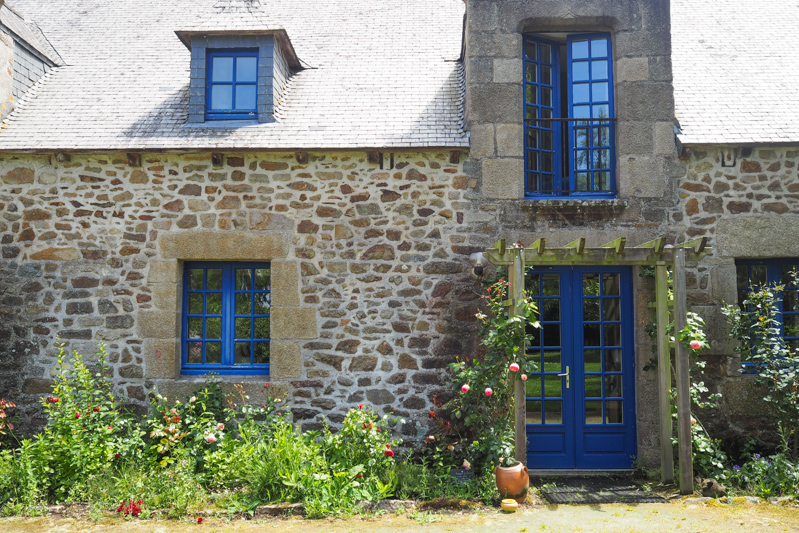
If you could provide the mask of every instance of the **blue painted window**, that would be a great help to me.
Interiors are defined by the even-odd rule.
[[[781,332],[786,342],[787,346],[793,349],[799,349],[799,288],[794,282],[792,272],[799,271],[799,259],[763,259],[761,260],[742,260],[736,261],[736,266],[738,297],[738,303],[742,308],[749,292],[753,288],[778,285],[784,286],[781,293],[781,301],[778,308],[781,319]]]
[[[614,162],[615,121],[613,107],[612,55],[610,35],[603,32],[565,35],[549,34],[545,37],[531,34],[524,37],[525,175],[525,189],[528,197],[613,197],[616,193]]]
[[[230,119],[257,118],[258,66],[258,50],[217,50],[207,52],[206,119]]]
[[[270,281],[270,265],[266,263],[235,263],[189,262],[184,266],[183,288],[182,355],[182,374],[203,374],[209,372],[224,374],[268,374],[270,355],[270,314],[271,304]]]

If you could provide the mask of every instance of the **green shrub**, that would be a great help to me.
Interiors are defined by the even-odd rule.
[[[50,498],[61,501],[66,497],[69,488],[98,473],[111,468],[120,460],[135,460],[141,456],[141,432],[128,414],[124,413],[112,390],[110,382],[103,377],[107,372],[105,347],[100,344],[96,372],[92,372],[79,353],[73,351],[68,365],[63,343],[59,346],[58,363],[59,372],[54,381],[53,396],[42,400],[48,424],[30,446],[37,467],[43,470],[37,474],[41,484],[47,487]]]
[[[796,497],[799,493],[799,465],[791,461],[786,453],[780,453],[767,458],[757,454],[753,454],[748,462],[739,467],[735,465],[729,475],[729,481],[742,490],[764,498],[786,495],[790,495]]]

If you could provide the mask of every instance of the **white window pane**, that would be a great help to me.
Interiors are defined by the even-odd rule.
[[[236,63],[236,81],[241,82],[253,82],[257,81],[257,57],[238,57]]]
[[[591,44],[591,56],[594,58],[607,57],[608,55],[607,51],[608,47],[607,38],[602,38],[600,39],[592,39]]]
[[[584,103],[589,102],[589,97],[590,93],[589,88],[589,84],[585,83],[579,83],[573,85],[573,101],[576,103]]]
[[[236,85],[236,110],[254,110],[256,106],[256,85]]]
[[[608,101],[608,84],[609,83],[605,82],[592,83],[592,101],[597,102]]]
[[[588,58],[588,41],[573,41],[572,46],[572,59],[584,59]]]
[[[590,118],[590,106],[584,105],[577,105],[573,107],[573,118]]]
[[[588,62],[584,61],[577,61],[572,63],[572,81],[589,81],[589,71]]]
[[[233,57],[214,57],[212,60],[211,73],[213,82],[228,82],[233,81]]]
[[[232,107],[232,85],[212,85],[211,92],[211,108],[214,110],[230,110]]]
[[[607,60],[600,60],[598,61],[592,61],[591,69],[591,73],[592,79],[606,79],[608,76],[608,69]]]

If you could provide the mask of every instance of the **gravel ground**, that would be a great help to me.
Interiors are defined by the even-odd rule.
[[[201,525],[195,520],[125,520],[118,518],[104,518],[96,522],[81,518],[0,518],[0,533],[41,533],[45,532],[82,533],[173,533],[189,531],[200,533],[285,531],[294,533],[355,532],[364,531],[394,533],[427,531],[486,532],[490,533],[547,531],[560,532],[662,532],[666,531],[695,532],[735,532],[758,533],[762,532],[799,531],[799,508],[737,501],[730,504],[711,502],[688,503],[678,501],[667,504],[551,505],[525,505],[515,514],[504,514],[494,509],[471,511],[409,511],[367,517],[359,516],[343,519],[309,520],[297,517],[254,520],[204,518]]]

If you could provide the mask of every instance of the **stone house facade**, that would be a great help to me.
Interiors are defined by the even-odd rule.
[[[480,285],[471,257],[503,238],[528,244],[544,236],[549,246],[563,246],[583,236],[594,247],[624,236],[631,246],[665,235],[671,243],[708,236],[712,252],[699,264],[689,265],[690,304],[709,322],[711,375],[726,399],[709,426],[729,437],[758,429],[759,419],[720,314],[720,306],[737,298],[736,260],[797,257],[797,241],[785,224],[797,216],[799,133],[785,110],[795,96],[771,94],[758,121],[709,111],[730,107],[700,79],[724,70],[730,94],[743,85],[744,66],[731,67],[697,43],[717,38],[733,22],[697,27],[688,2],[624,0],[613,2],[502,0],[314,3],[196,0],[189,10],[182,1],[96,2],[80,13],[70,1],[15,0],[14,11],[37,23],[61,60],[28,91],[0,131],[0,397],[14,398],[27,422],[40,423],[36,401],[49,390],[54,371],[56,336],[87,355],[103,340],[110,354],[114,381],[134,405],[145,406],[151,392],[183,397],[205,379],[191,372],[188,301],[193,290],[187,269],[255,262],[270,269],[269,366],[267,373],[221,374],[226,386],[243,381],[256,402],[268,382],[291,396],[295,420],[304,429],[318,428],[324,416],[335,424],[358,402],[398,411],[409,419],[402,432],[411,439],[425,436],[433,395],[448,391],[447,365],[457,355],[475,354]],[[530,454],[572,469],[591,453],[584,427],[597,426],[596,451],[621,459],[594,468],[630,468],[632,457],[649,466],[658,462],[656,374],[644,369],[652,353],[645,325],[652,321],[653,282],[638,269],[561,267],[531,274],[529,289],[538,290],[544,321],[539,389],[528,389],[528,419],[532,445]],[[214,81],[175,32],[197,32],[212,42],[280,42],[295,66],[287,80],[282,61],[279,99],[269,83],[253,91],[256,114],[269,106],[270,120],[204,120],[200,87],[210,108]],[[577,115],[582,82],[593,84],[590,100],[600,115]],[[555,157],[560,187],[542,180],[547,153]],[[592,46],[588,79],[579,80],[580,43]],[[590,185],[581,185],[581,149],[590,154]],[[155,15],[147,29],[128,25],[135,12]],[[561,142],[560,152],[539,141],[547,129]],[[558,129],[535,114],[551,108],[560,120]],[[75,27],[105,43],[102,57]],[[596,139],[584,150],[577,136],[584,130]],[[543,101],[550,86],[561,107]],[[543,79],[556,70],[560,86]],[[589,294],[588,281],[605,287]]]

